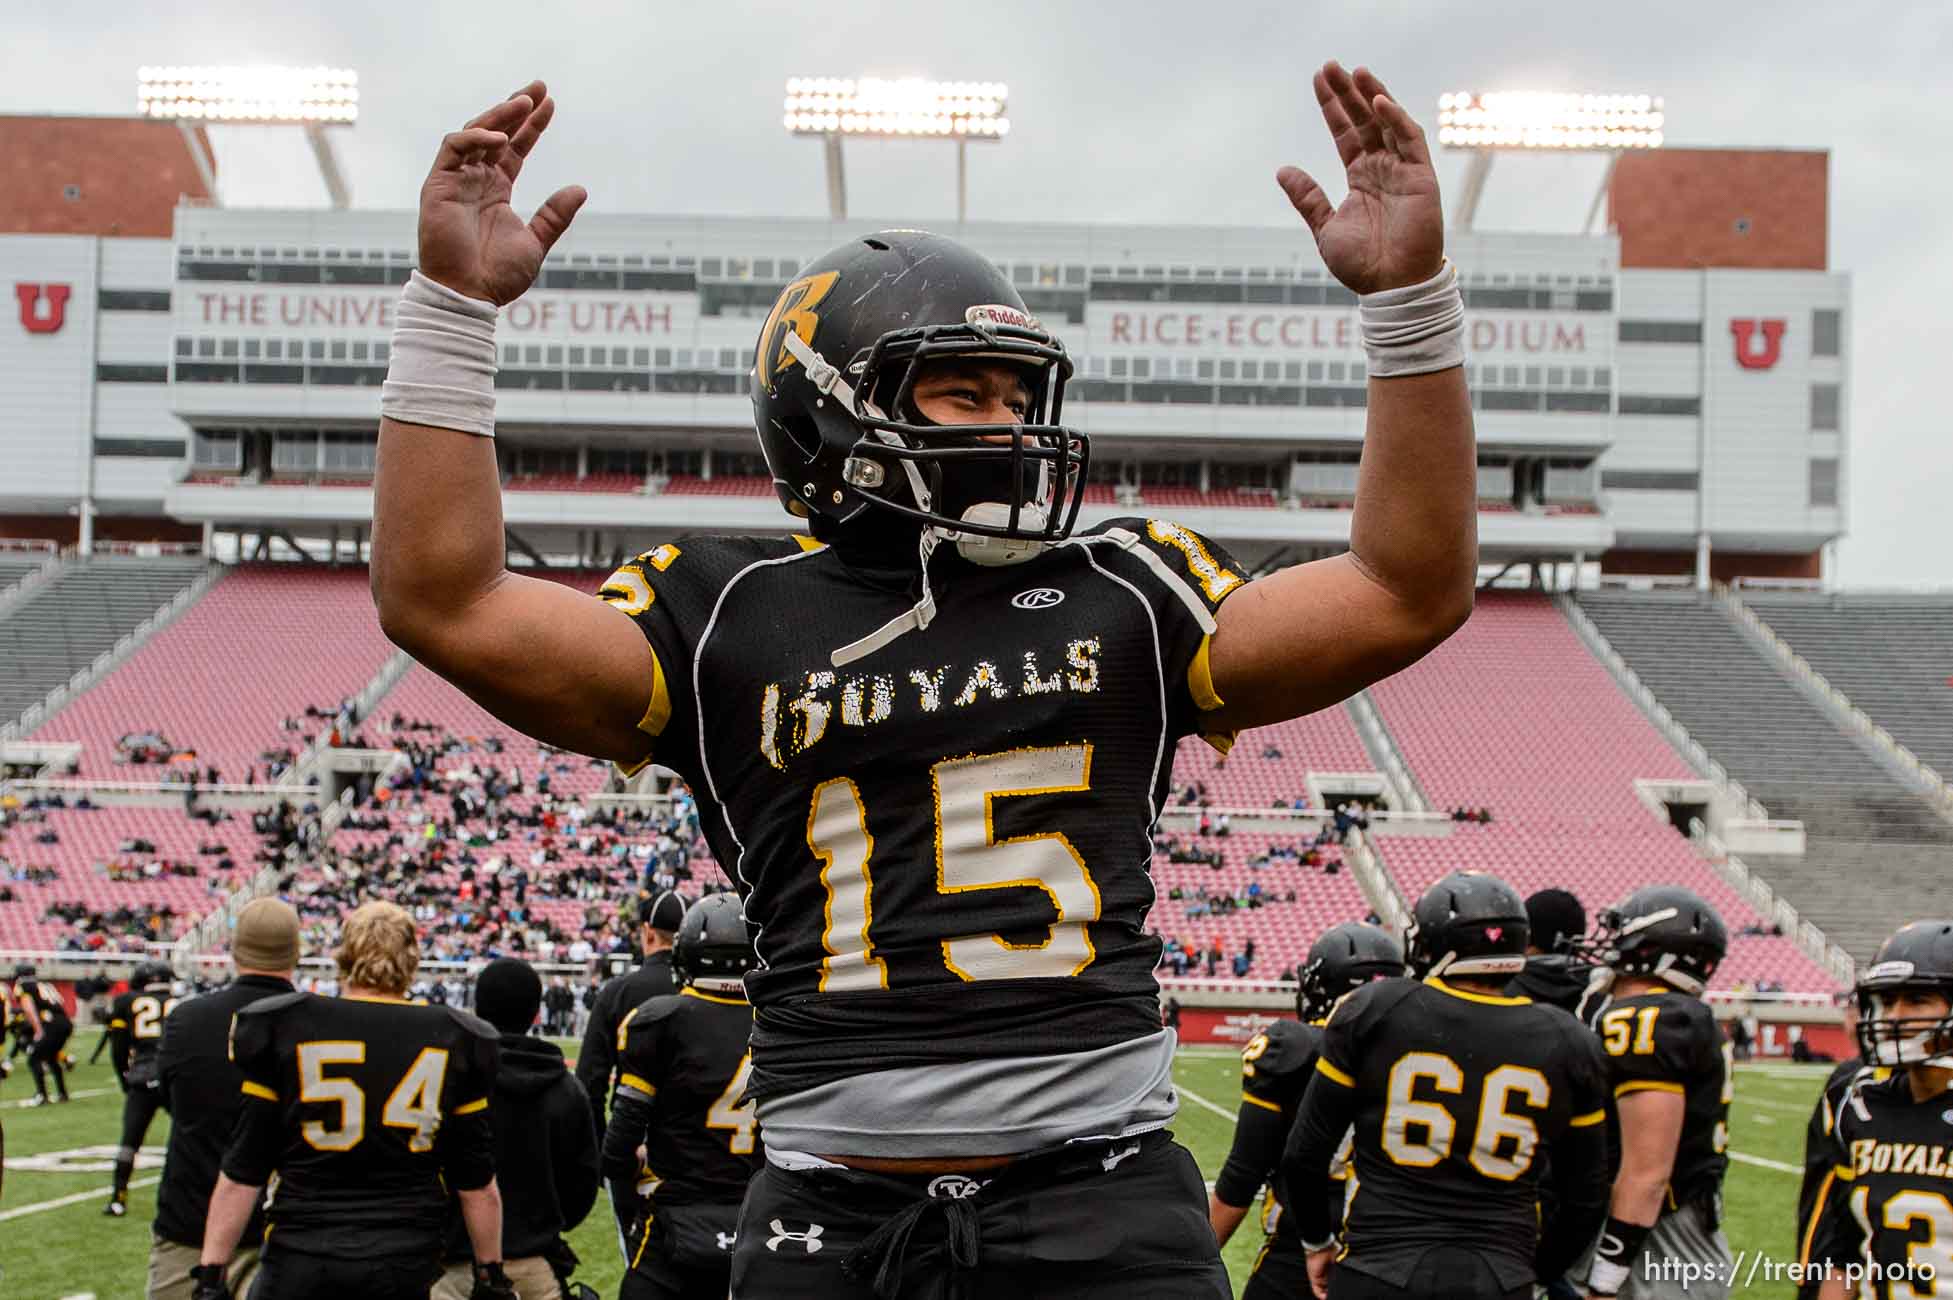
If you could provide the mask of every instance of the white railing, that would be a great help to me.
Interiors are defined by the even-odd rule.
[[[1395,881],[1381,863],[1363,830],[1353,827],[1346,836],[1344,843],[1344,858],[1365,897],[1386,928],[1394,933],[1401,933],[1408,924],[1410,909]]]
[[[1383,766],[1385,775],[1397,797],[1393,805],[1414,813],[1429,810],[1428,800],[1376,709],[1367,690],[1360,690],[1344,702],[1372,758]]]
[[[1699,774],[1716,784],[1753,819],[1768,820],[1769,812],[1700,745],[1680,722],[1666,709],[1615,649],[1577,601],[1566,595],[1558,595],[1553,599],[1583,641],[1621,687]]]
[[[1818,927],[1803,918],[1794,906],[1779,896],[1769,884],[1756,874],[1737,856],[1729,852],[1721,840],[1696,821],[1691,826],[1691,836],[1704,858],[1720,876],[1762,916],[1772,921],[1809,957],[1841,985],[1850,985],[1855,979],[1855,962],[1843,948],[1830,941]]]
[[[64,683],[55,687],[42,701],[29,707],[18,720],[0,727],[0,743],[29,733],[47,721],[75,696],[120,664],[148,637],[169,624],[207,591],[222,574],[221,566],[211,565],[167,603]]]
[[[1870,738],[1943,817],[1953,821],[1953,791],[1942,776],[1880,726],[1826,679],[1731,588],[1721,586],[1716,593],[1717,598],[1743,626],[1751,630],[1798,679],[1841,720],[1853,730]]]

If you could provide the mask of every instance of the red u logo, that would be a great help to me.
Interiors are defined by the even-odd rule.
[[[1746,369],[1765,370],[1772,368],[1780,358],[1782,341],[1787,325],[1786,319],[1731,319],[1730,330],[1735,342],[1735,358],[1739,366]],[[1762,337],[1761,346],[1756,344],[1756,336],[1760,329]]]
[[[60,330],[65,320],[65,306],[71,294],[71,286],[64,284],[46,284],[16,283],[16,294],[22,326],[30,333],[51,334]],[[44,295],[47,303],[44,311],[38,304]]]

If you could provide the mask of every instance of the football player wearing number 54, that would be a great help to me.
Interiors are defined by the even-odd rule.
[[[799,537],[678,536],[623,565],[592,599],[507,571],[494,435],[497,309],[526,292],[587,196],[569,186],[524,222],[510,206],[514,182],[556,110],[538,81],[444,138],[421,194],[418,272],[403,292],[382,406],[371,583],[388,636],[509,723],[545,741],[636,769],[656,759],[698,790],[704,834],[737,883],[756,937],[750,1084],[766,1155],[743,1206],[730,1284],[737,1299],[884,1300],[936,1293],[944,1280],[981,1294],[1218,1300],[1229,1293],[1192,1156],[1171,1141],[1174,1035],[1159,1018],[1149,839],[1183,735],[1227,746],[1236,732],[1321,710],[1429,653],[1469,616],[1476,565],[1475,457],[1456,272],[1445,258],[1437,181],[1422,130],[1372,74],[1326,63],[1312,85],[1350,192],[1339,207],[1298,167],[1275,176],[1330,272],[1358,296],[1369,369],[1367,432],[1348,552],[1250,580],[1224,549],[1170,518],[1111,518],[1080,528],[1090,439],[1062,421],[1072,360],[994,264],[956,241],[913,229],[866,232],[800,267],[760,329],[751,381],[758,442]]]
[[[496,1030],[459,1009],[412,1004],[405,996],[419,961],[412,917],[394,904],[373,901],[346,917],[336,958],[344,996],[333,998],[300,992],[266,998],[240,1010],[233,1021],[230,1052],[242,1074],[243,1107],[212,1196],[191,1300],[231,1300],[225,1271],[261,1189],[276,1174],[276,1191],[266,1207],[266,1240],[251,1300],[425,1300],[439,1275],[453,1189],[473,1247],[476,1300],[512,1300],[516,1293],[502,1267],[500,1196],[494,1177],[490,1098],[500,1051]]]

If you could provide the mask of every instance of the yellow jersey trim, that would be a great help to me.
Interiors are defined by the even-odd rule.
[[[274,1090],[249,1080],[241,1082],[241,1091],[243,1095],[255,1097],[276,1103],[280,1100],[279,1096]]]
[[[1606,1114],[1604,1109],[1597,1109],[1589,1113],[1574,1117],[1569,1120],[1569,1126],[1575,1128],[1592,1126],[1604,1122]]]
[[[619,1074],[618,1082],[619,1086],[628,1087],[648,1095],[655,1095],[657,1091],[655,1086],[641,1077],[631,1073],[625,1072]]]
[[[1837,1178],[1836,1168],[1826,1172],[1813,1203],[1813,1209],[1801,1239],[1799,1251],[1799,1264],[1809,1264],[1816,1233],[1823,1216],[1829,1193]]]
[[[1426,978],[1424,983],[1444,993],[1469,1001],[1490,1005],[1513,1006],[1530,1005],[1531,1001],[1530,997],[1494,995],[1475,993],[1455,988],[1434,975]]]
[[[681,996],[692,997],[721,1005],[744,1006],[750,1005],[747,999],[743,998],[714,995],[702,992],[688,986],[680,991]]]
[[[1355,1080],[1351,1076],[1332,1064],[1325,1058],[1319,1057],[1316,1066],[1318,1073],[1345,1087],[1355,1088]]]
[[[1685,1095],[1684,1085],[1675,1082],[1655,1080],[1630,1080],[1616,1086],[1613,1093],[1617,1098],[1637,1091],[1657,1091],[1679,1095]]]
[[[464,1116],[485,1110],[488,1106],[488,1099],[484,1097],[458,1106],[453,1113],[457,1116]]]
[[[1241,1101],[1279,1114],[1282,1108],[1276,1104],[1244,1092]]]

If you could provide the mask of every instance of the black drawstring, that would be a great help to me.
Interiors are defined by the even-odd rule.
[[[881,1225],[843,1260],[843,1273],[853,1281],[861,1281],[873,1270],[873,1291],[878,1300],[897,1300],[901,1292],[909,1243],[924,1215],[937,1208],[944,1214],[949,1271],[947,1293],[953,1300],[961,1294],[961,1273],[977,1269],[981,1236],[978,1210],[970,1200],[925,1198],[915,1201]]]

